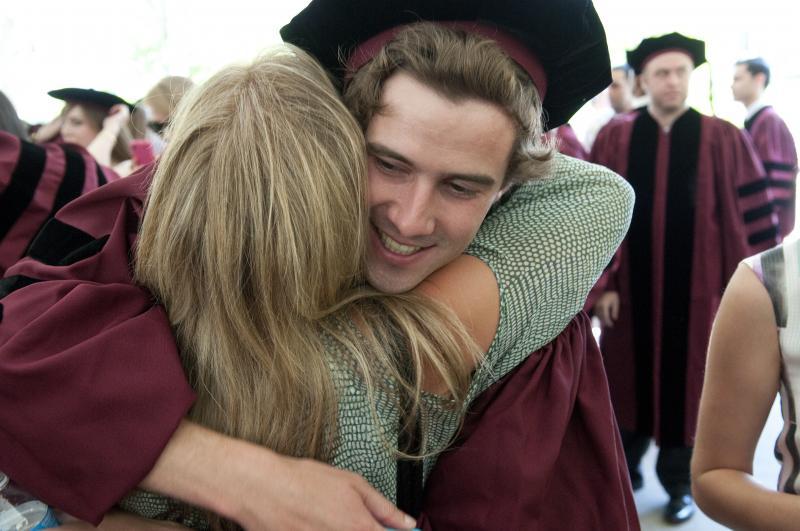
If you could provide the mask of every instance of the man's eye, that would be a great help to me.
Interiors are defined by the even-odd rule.
[[[463,197],[472,197],[476,195],[476,191],[458,184],[456,183],[449,183],[448,187],[449,187],[450,191],[456,195]]]
[[[399,171],[398,166],[387,161],[379,158],[375,158],[375,162],[378,167],[382,170],[388,172],[394,172]]]

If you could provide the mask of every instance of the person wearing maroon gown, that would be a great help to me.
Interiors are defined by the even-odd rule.
[[[779,218],[781,236],[785,237],[793,230],[795,219],[795,183],[798,167],[798,158],[794,141],[788,127],[771,105],[764,101],[764,92],[770,81],[770,69],[767,63],[761,58],[737,61],[732,88],[734,99],[744,104],[747,110],[744,127],[749,134],[766,173],[770,189],[773,195],[773,203]]]
[[[593,307],[603,323],[601,346],[634,489],[642,484],[639,463],[652,437],[660,447],[656,473],[671,499],[663,516],[674,524],[693,516],[689,468],[709,332],[724,287],[741,259],[775,244],[778,234],[769,190],[749,139],[733,125],[718,118],[703,115],[686,105],[690,75],[695,67],[705,62],[703,42],[674,33],[645,40],[627,56],[651,99],[647,107],[612,119],[599,133],[590,160],[609,167],[629,180],[637,196],[631,228],[613,264],[600,283],[604,291]]]
[[[33,470],[17,465],[15,479],[27,478],[29,490],[67,511],[95,521],[150,470],[186,433],[181,419],[195,398],[182,373],[176,347],[161,307],[153,304],[132,282],[127,261],[141,213],[146,177],[141,173],[62,210],[51,229],[70,233],[72,244],[62,255],[19,264],[4,286],[9,292],[37,279],[61,283],[45,297],[32,301],[20,312],[8,311],[2,325],[12,334],[44,310],[65,327],[47,343],[31,329],[14,337],[13,353],[26,340],[38,348],[25,354],[40,363],[16,389],[17,393],[40,376],[59,381],[59,388],[48,389],[29,402],[39,403],[39,423],[53,418],[60,439],[43,440],[35,425],[28,429],[20,419],[6,432],[0,431],[0,457],[9,447],[37,468]],[[599,353],[592,345],[588,320],[580,315],[556,341],[539,351],[482,396],[458,445],[444,456],[430,479],[423,509],[425,526],[446,522],[462,529],[471,524],[483,529],[502,527],[506,514],[521,518],[520,529],[553,529],[565,521],[565,510],[578,528],[606,523],[613,529],[639,529]],[[600,60],[602,68],[594,69],[583,55],[548,56],[552,102],[560,99],[558,87],[574,72],[591,81],[593,94],[608,83],[608,57],[602,29],[590,1],[560,2],[553,16],[568,12],[584,25],[571,24],[576,34],[552,30],[547,37],[572,45],[575,39],[588,39],[583,52]],[[331,37],[331,16],[344,16],[351,26],[336,31],[351,31],[350,45],[385,28],[366,27],[362,20],[351,19],[349,13],[368,13],[368,9],[344,10],[328,1],[333,12],[308,26],[308,19],[295,24],[307,38]],[[466,9],[459,18],[492,18],[494,8],[481,2],[463,2],[453,9]],[[562,123],[586,100],[587,96],[551,108],[550,123]],[[415,21],[437,3],[420,2],[416,13],[403,9],[394,24]],[[520,485],[508,496],[497,496],[481,487],[488,477],[497,485]],[[339,51],[348,47],[321,42],[333,68],[338,65]],[[506,456],[504,475],[497,472],[489,457]],[[77,335],[67,332],[88,322],[90,328]],[[492,520],[471,519],[480,508]],[[553,3],[539,1],[533,9],[552,9]],[[561,63],[567,59],[578,62],[575,70]],[[507,17],[520,5],[509,1]],[[107,310],[117,303],[121,309],[116,316]],[[469,471],[460,468],[465,459],[473,464]],[[16,360],[6,360],[5,369],[14,369]],[[452,492],[458,492],[460,504],[453,504]],[[46,352],[58,352],[57,359],[50,360]],[[86,437],[86,426],[93,426],[92,436]],[[485,10],[479,15],[468,15],[469,10]],[[92,366],[91,375],[78,369]],[[321,23],[326,32],[313,29]]]

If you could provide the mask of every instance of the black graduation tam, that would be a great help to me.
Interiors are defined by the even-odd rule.
[[[113,94],[92,89],[74,88],[65,88],[51,91],[47,92],[51,97],[69,102],[84,103],[93,104],[107,109],[117,104],[123,104],[132,109],[132,105],[121,98]]]
[[[590,0],[314,0],[280,31],[284,41],[301,47],[316,57],[324,66],[341,79],[347,73],[340,59],[347,60],[357,47],[377,35],[397,27],[421,21],[478,23],[482,28],[491,28],[503,37],[495,39],[531,76],[543,97],[547,130],[563,124],[587,101],[610,84],[610,60],[603,26]],[[504,42],[506,36],[538,64],[546,80],[545,84],[517,54],[511,52]]]
[[[686,53],[692,58],[695,68],[706,62],[704,41],[690,38],[675,32],[657,37],[645,38],[636,49],[627,52],[627,61],[633,67],[636,74],[641,74],[647,62],[654,57],[662,53],[673,51],[680,51]]]

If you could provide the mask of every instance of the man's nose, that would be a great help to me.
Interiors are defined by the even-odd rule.
[[[436,200],[434,187],[428,183],[416,181],[409,184],[403,192],[398,195],[389,213],[389,219],[402,236],[409,238],[432,235],[435,229],[436,219]]]

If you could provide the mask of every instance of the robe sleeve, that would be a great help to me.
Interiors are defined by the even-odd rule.
[[[59,209],[74,199],[93,190],[106,183],[117,179],[117,175],[109,168],[101,168],[83,148],[74,145],[50,143],[39,145],[24,141],[0,130],[0,275],[12,264],[22,257],[34,237]]]
[[[132,282],[128,258],[138,225],[137,206],[127,193],[145,188],[134,176],[128,180],[106,186],[66,206],[44,229],[31,246],[29,256],[10,268],[0,287],[0,470],[44,502],[97,525],[104,514],[148,473],[195,398],[185,377],[166,314],[146,291]]]
[[[606,168],[558,155],[553,175],[519,187],[508,200],[487,217],[468,252],[485,262],[493,270],[500,288],[500,318],[497,332],[484,361],[476,372],[470,392],[470,399],[515,367],[531,353],[554,339],[582,308],[591,289],[621,242],[630,222],[634,193],[623,179]]]
[[[779,219],[781,236],[785,237],[793,230],[795,217],[795,183],[798,162],[795,144],[791,134],[785,123],[775,112],[771,111],[758,121],[752,132],[753,143],[760,158],[769,181],[775,207]]]
[[[714,157],[715,175],[721,208],[721,227],[723,246],[722,252],[724,283],[732,275],[741,260],[748,256],[770,248],[777,244],[779,235],[777,216],[773,212],[772,197],[764,171],[753,148],[750,138],[732,125],[720,120],[714,129],[713,140],[715,145],[712,151]]]

